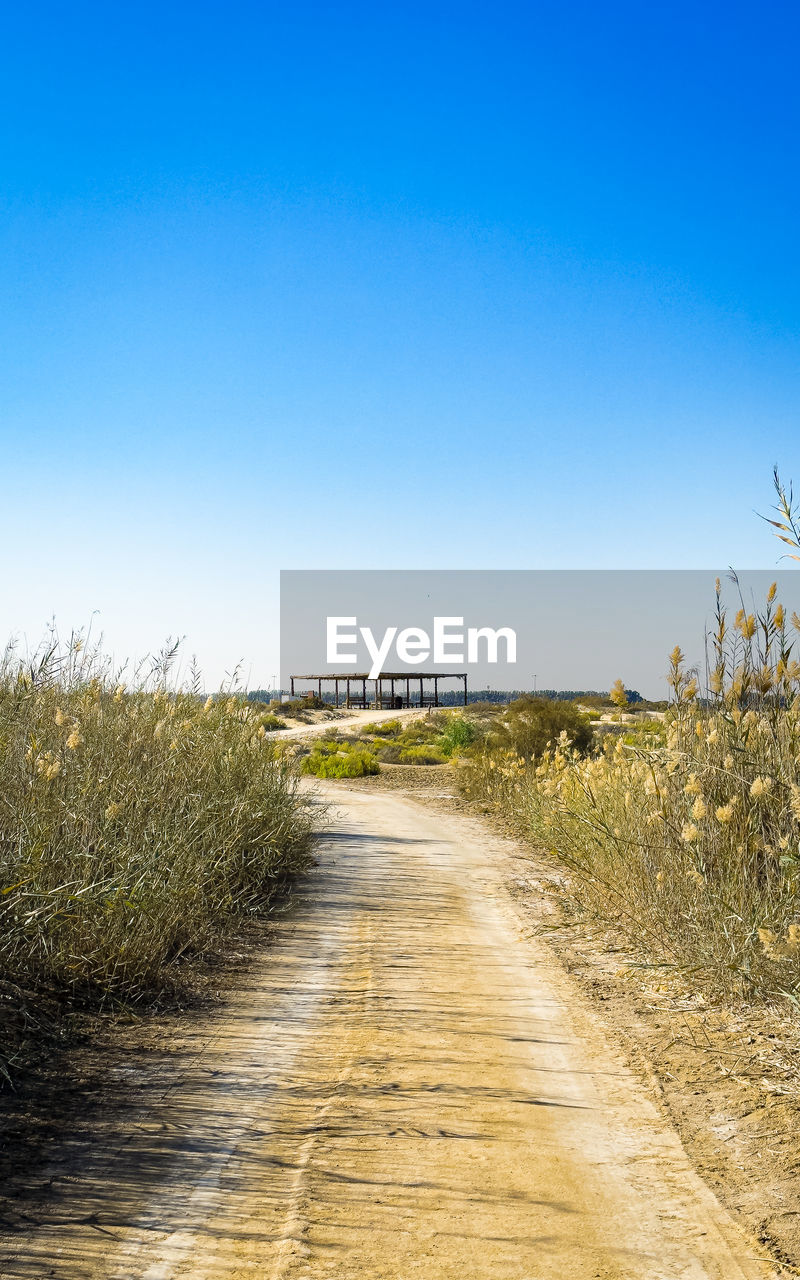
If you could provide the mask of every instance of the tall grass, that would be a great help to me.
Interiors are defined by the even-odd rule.
[[[669,678],[673,697],[663,745],[610,736],[590,755],[576,751],[565,732],[532,762],[512,752],[484,751],[462,773],[466,793],[495,806],[558,859],[568,874],[567,904],[576,912],[612,925],[646,961],[690,973],[694,982],[727,996],[800,999],[800,664],[792,657],[800,616],[788,619],[772,588],[762,610],[750,612],[743,606],[732,620],[722,606],[718,582],[715,634],[711,637],[708,688],[701,699],[696,675],[686,671],[679,648],[671,656]]]
[[[309,808],[288,765],[275,758],[258,711],[236,696],[203,700],[194,693],[167,690],[162,668],[137,688],[111,682],[109,667],[93,655],[86,659],[78,640],[63,650],[53,647],[27,665],[8,654],[0,669],[0,1000],[4,1014],[0,1028],[0,1071],[7,1073],[9,1055],[35,1024],[39,995],[55,992],[64,1009],[77,997],[113,995],[141,999],[174,981],[176,959],[208,944],[234,914],[262,910],[282,880],[306,865],[311,824]]]

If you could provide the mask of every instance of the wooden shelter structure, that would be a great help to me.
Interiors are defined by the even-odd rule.
[[[387,672],[373,678],[366,673],[330,673],[290,676],[291,697],[315,695],[323,699],[323,685],[333,684],[334,705],[366,709],[369,705],[381,710],[408,707],[439,707],[439,682],[443,680],[457,680],[463,682],[463,702],[466,707],[468,700],[467,675],[463,673],[420,672],[411,674],[407,672]],[[312,682],[312,689],[296,690],[296,682]],[[339,702],[343,691],[344,702]]]

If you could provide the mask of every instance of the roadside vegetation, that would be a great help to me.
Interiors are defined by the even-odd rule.
[[[273,732],[287,728],[286,721],[268,711],[260,715],[260,724],[263,728],[265,732]],[[251,702],[248,704],[254,713],[258,713],[260,709],[258,705]]]
[[[145,1001],[180,983],[180,960],[209,945],[236,915],[264,911],[280,885],[308,863],[311,814],[289,762],[280,760],[269,744],[270,716],[238,696],[208,698],[166,688],[167,663],[157,664],[149,679],[129,688],[113,679],[109,666],[96,653],[87,657],[79,638],[62,650],[54,645],[29,663],[7,654],[0,670],[0,1076],[12,1075],[14,1056],[48,1024],[51,1029],[76,1006],[110,1000]]]
[[[293,743],[284,749],[301,759],[301,772],[327,778],[362,777],[379,773],[382,767],[462,765],[512,756],[515,760],[531,761],[538,758],[561,735],[566,734],[577,752],[589,751],[604,731],[624,736],[625,740],[651,744],[664,739],[664,721],[638,709],[621,716],[609,696],[595,696],[591,706],[525,694],[511,703],[473,703],[462,712],[436,710],[411,720],[391,718],[331,732],[311,743]]]
[[[798,614],[788,617],[772,586],[762,607],[750,612],[743,602],[733,618],[722,607],[718,582],[715,629],[710,639],[707,688],[701,689],[698,674],[685,670],[682,652],[676,648],[670,658],[671,705],[664,719],[642,720],[635,730],[622,723],[591,747],[578,724],[553,731],[547,745],[510,729],[520,715],[512,709],[498,733],[490,734],[461,775],[465,794],[500,814],[552,854],[566,872],[562,902],[569,912],[611,925],[645,963],[683,972],[697,985],[733,997],[800,1000],[800,665],[794,656],[800,625]],[[777,478],[779,537],[797,548],[798,525],[791,498]]]
[[[330,706],[317,696],[308,696],[301,698],[296,698],[283,701],[272,699],[266,708],[275,720],[282,717],[298,721],[302,723],[312,721],[311,712],[329,711],[332,718],[335,718],[335,713]],[[286,728],[285,722],[270,726],[274,728]]]
[[[542,755],[545,750],[563,734],[570,741],[577,752],[586,753],[593,741],[593,731],[589,714],[571,703],[551,701],[534,697],[524,697],[511,704],[505,713],[499,717],[486,736],[486,747],[493,755],[507,753],[527,761]]]
[[[315,743],[309,754],[302,761],[301,772],[323,778],[354,778],[377,774],[379,767],[376,757],[368,748],[356,742],[334,739],[324,739]]]
[[[378,774],[382,765],[442,765],[466,751],[479,738],[480,732],[477,719],[440,712],[433,712],[425,716],[406,722],[396,718],[364,725],[355,730],[336,732],[314,743],[302,761],[301,770],[319,777],[350,778]]]

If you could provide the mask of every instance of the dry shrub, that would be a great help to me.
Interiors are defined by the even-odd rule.
[[[537,762],[527,763],[513,752],[483,754],[461,773],[467,793],[495,805],[556,856],[569,872],[569,900],[574,908],[615,926],[648,961],[692,971],[698,982],[729,994],[797,999],[800,988],[800,667],[792,657],[793,632],[800,631],[800,617],[787,618],[772,589],[762,611],[751,614],[742,607],[731,625],[721,604],[718,582],[716,628],[711,647],[708,697],[699,699],[697,678],[684,670],[681,650],[673,651],[669,678],[674,699],[667,717],[665,745],[648,748],[607,736],[599,753],[586,757],[575,751],[564,735]]]
[[[86,660],[78,640],[64,652],[54,648],[25,666],[8,654],[0,672],[0,989],[6,1034],[0,1028],[0,1071],[25,1024],[36,1022],[37,992],[55,993],[66,1011],[74,999],[115,994],[129,1000],[148,996],[175,981],[175,960],[206,945],[234,913],[262,911],[283,879],[307,865],[311,815],[289,763],[277,759],[266,738],[262,715],[241,697],[208,699],[164,688],[163,671],[139,688],[114,687],[97,654]]]

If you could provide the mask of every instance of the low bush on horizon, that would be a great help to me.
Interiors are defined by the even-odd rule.
[[[329,705],[317,696],[313,695],[308,697],[291,699],[284,701],[273,699],[268,705],[268,710],[274,715],[303,720],[309,711],[327,709]]]
[[[115,683],[109,668],[96,653],[87,658],[78,639],[64,650],[53,646],[33,662],[21,663],[9,652],[0,670],[0,983],[5,1018],[0,1029],[0,1074],[8,1075],[14,1049],[36,1032],[38,996],[46,991],[66,1013],[73,1001],[108,997],[141,1001],[177,982],[176,961],[208,945],[234,914],[263,911],[282,882],[307,864],[312,813],[289,764],[277,760],[266,738],[270,720],[240,697],[201,698],[166,688],[166,666],[141,688]]]

